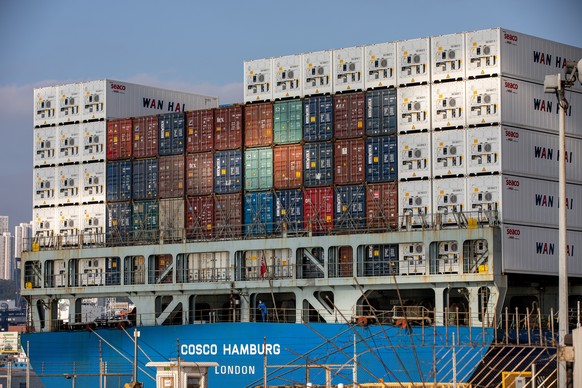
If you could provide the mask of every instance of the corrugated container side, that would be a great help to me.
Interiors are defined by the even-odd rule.
[[[83,111],[81,107],[82,101],[82,88],[80,83],[72,83],[74,84],[69,84],[57,86],[58,105],[57,112],[57,123],[62,124],[77,123],[81,120]]]
[[[129,241],[129,234],[133,228],[132,225],[132,204],[128,201],[123,202],[113,202],[107,203],[107,219],[106,238],[108,242],[114,242],[116,241],[120,243]]]
[[[392,230],[396,229],[398,225],[398,182],[390,182],[386,183],[370,184],[366,185],[366,211],[367,217],[366,221],[367,227],[371,229]]]
[[[240,148],[242,145],[243,119],[243,108],[239,105],[233,105],[219,108],[215,110],[214,146],[216,150],[223,150]]]
[[[158,159],[140,159],[133,161],[132,170],[132,199],[137,200],[154,199],[158,197],[158,187],[159,163]]]
[[[304,214],[304,229],[316,233],[327,232],[333,229],[333,218],[334,208],[333,204],[334,200],[334,191],[332,187],[320,187],[318,188],[308,188],[304,189],[303,216]]]
[[[297,143],[301,141],[303,134],[303,129],[302,125],[303,121],[303,102],[300,100],[291,100],[289,101],[283,101],[275,102],[273,106],[273,112],[274,130],[273,128],[274,143],[276,144]]]
[[[79,165],[67,165],[57,167],[57,175],[58,189],[56,201],[59,205],[66,204],[72,204],[79,203],[81,199],[80,195],[81,193],[82,178],[80,175],[81,171]]]
[[[364,134],[365,126],[365,103],[364,92],[359,93],[345,94],[337,94],[333,96],[334,111],[334,138],[351,138],[360,137]]]
[[[213,168],[214,158],[212,152],[202,152],[204,153],[186,154],[186,194],[190,196],[210,195],[213,190]]]
[[[159,115],[158,134],[159,132],[158,151],[159,155],[162,156],[176,155],[184,153],[185,147],[185,115],[182,113],[174,113],[170,114]]]
[[[333,144],[330,142],[317,142],[313,143],[304,143],[304,185],[308,187],[320,186],[324,186],[333,184],[333,171],[334,167],[333,160]]]
[[[217,194],[223,194],[240,192],[242,190],[243,178],[243,169],[242,152],[239,150],[229,150],[225,151],[219,151],[214,154],[214,192]]]
[[[403,226],[407,226],[408,222],[407,218],[410,218],[410,223],[411,227],[415,227],[430,226],[432,221],[430,217],[433,213],[432,200],[432,180],[419,181],[400,182],[398,186],[399,194],[398,193],[399,219]]]
[[[244,186],[245,190],[270,190],[273,186],[273,148],[254,148],[252,149],[247,149],[244,153],[245,158],[244,165]]]
[[[352,47],[333,50],[333,83],[334,93],[339,93],[345,91],[360,90],[364,90],[364,49],[363,45],[358,47]]]
[[[465,81],[460,81],[432,85],[432,111],[431,115],[432,121],[432,129],[439,129],[462,128],[466,126],[465,101]]]
[[[55,125],[57,122],[56,118],[57,102],[57,87],[54,86],[50,87],[38,88],[34,89],[34,107],[33,122],[35,127],[51,125]]]
[[[398,85],[406,85],[430,82],[430,38],[417,38],[419,39],[406,40],[397,42],[397,61],[398,65],[397,76]]]
[[[184,229],[185,225],[185,202],[183,198],[176,198],[174,199],[161,199],[159,202],[159,221],[160,239],[167,241],[182,241],[185,237],[185,233]]]
[[[366,134],[371,136],[384,135],[389,135],[397,133],[397,91],[393,89],[380,89],[366,92],[365,96],[366,106],[365,105],[366,113],[365,118]]]
[[[315,141],[328,140],[333,137],[333,100],[331,96],[321,96],[317,97],[304,98],[303,102],[303,115],[304,119],[303,132],[304,130],[303,137],[305,141]]]
[[[214,211],[215,238],[225,238],[240,237],[242,233],[242,194],[240,193],[233,194],[217,195],[215,196]]]
[[[301,232],[303,228],[303,193],[301,189],[293,189],[291,190],[285,190],[275,191],[274,196],[275,204],[274,215],[275,229],[275,233],[285,233],[283,232],[296,233]]]
[[[86,204],[87,203],[105,202],[106,198],[106,162],[99,162],[97,163],[87,163],[81,165],[82,182],[81,197],[81,202]]]
[[[302,55],[300,54],[273,58],[273,76],[274,78],[273,99],[277,100],[278,99],[298,97],[302,97],[303,95],[301,76],[302,70]]]
[[[185,159],[184,155],[174,155],[172,156],[163,156],[159,158],[158,177],[158,190],[160,198],[175,198],[184,196],[185,184]]]
[[[326,51],[304,53],[302,57],[302,75],[303,95],[306,96],[321,94],[333,94],[333,72],[332,65],[333,59],[331,50]]]
[[[396,76],[396,42],[389,42],[387,43],[383,43],[365,46],[364,48],[365,76],[365,85],[366,89],[370,89],[382,87],[394,87],[397,85]]]
[[[398,153],[397,140],[397,136],[382,136],[380,137],[371,137],[366,140],[366,169],[365,178],[367,182],[384,182],[398,179],[398,162],[397,157]]]
[[[186,112],[186,152],[201,152],[212,151],[214,147],[214,130],[215,126],[214,109],[206,109]]]
[[[106,167],[106,197],[107,201],[126,201],[131,199],[132,195],[132,165],[130,160],[116,161],[107,162]]]
[[[57,163],[62,164],[77,163],[82,162],[80,150],[82,146],[81,139],[82,141],[81,124],[71,124],[57,127],[58,135]]]
[[[273,221],[274,207],[273,194],[270,192],[253,192],[245,194],[244,215],[244,223],[243,232],[245,236],[267,236],[273,234]]]
[[[266,101],[273,99],[273,69],[272,58],[266,58],[247,61],[244,62],[244,72],[245,76],[244,81],[244,102]]]
[[[360,270],[357,276],[379,276],[398,275],[399,273],[398,263],[399,259],[398,244],[393,244],[391,245],[369,245],[365,247],[363,267],[360,273]]]
[[[107,144],[106,148],[107,156],[107,160],[112,160],[129,159],[132,155],[132,119],[120,119],[118,120],[110,120],[107,124]]]
[[[158,140],[159,120],[157,115],[152,116],[138,117],[133,119],[133,158],[143,158],[158,157]]]
[[[409,87],[399,89],[397,97],[398,104],[397,108],[398,120],[397,124],[399,133],[403,133],[423,131],[427,131],[431,129],[431,94],[429,85],[422,85]]]
[[[281,146],[273,148],[273,187],[276,189],[284,189],[297,188],[301,186],[303,182],[303,146],[300,144],[293,144],[291,145]]]
[[[440,215],[440,220],[442,224],[460,224],[464,221],[458,217],[459,215],[467,210],[466,179],[464,178],[450,178],[446,179],[437,179],[433,180],[433,212]]]
[[[338,140],[334,143],[334,184],[355,184],[364,182],[365,178],[366,162],[366,156],[365,143],[363,138],[358,139]]]
[[[270,146],[273,142],[273,104],[269,102],[257,104],[245,105],[244,136],[245,137],[244,142],[245,147]]]
[[[456,130],[432,132],[432,177],[461,176],[467,174],[466,156],[466,139],[467,131],[463,129]]]
[[[465,33],[456,33],[454,34],[431,37],[431,76],[433,82],[440,82],[456,80],[460,80],[465,78]]]
[[[187,238],[199,240],[202,239],[208,239],[213,236],[214,222],[214,197],[209,195],[210,196],[190,196],[186,198],[186,230]]]
[[[335,200],[334,223],[335,230],[354,231],[365,228],[367,216],[366,211],[366,190],[364,185],[353,185],[349,186],[335,187]]]
[[[106,122],[102,121],[98,122],[80,123],[83,136],[83,142],[81,154],[81,159],[83,162],[98,161],[104,161],[106,158],[106,154],[105,150],[107,126]]]
[[[147,200],[143,201],[132,201],[132,229],[134,232],[135,237],[152,237],[154,236],[150,233],[141,236],[139,232],[148,231],[159,231],[159,202],[156,200]]]
[[[57,165],[57,154],[56,150],[58,146],[57,139],[57,129],[53,127],[34,128],[34,156],[33,158],[35,167],[48,166]]]
[[[418,133],[414,134],[398,135],[398,178],[402,180],[408,179],[431,178],[431,150],[432,146],[430,133]]]
[[[47,167],[43,168],[34,168],[34,179],[33,206],[36,207],[52,206],[56,205],[57,181],[57,171],[56,167]]]

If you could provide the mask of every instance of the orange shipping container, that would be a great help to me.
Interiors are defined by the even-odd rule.
[[[364,140],[361,137],[360,139],[340,140],[336,141],[334,145],[334,180],[335,184],[356,184],[364,182],[365,178],[365,163],[366,159],[365,144]]]
[[[273,142],[273,106],[271,102],[247,105],[245,107],[245,147],[270,146]]]
[[[303,182],[303,147],[299,144],[293,144],[291,145],[280,146],[274,148],[273,159],[273,171],[274,177],[273,184],[275,189],[282,189],[299,188]]]
[[[376,229],[387,230],[396,229],[398,224],[398,187],[397,182],[388,182],[390,183],[368,184],[366,190],[366,199],[367,227],[371,229]]]

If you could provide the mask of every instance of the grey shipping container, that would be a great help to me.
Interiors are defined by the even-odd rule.
[[[185,160],[185,155],[174,155],[172,156],[164,156],[159,158],[159,177],[158,190],[160,198],[175,198],[184,196],[185,188],[185,168],[184,164]]]
[[[185,238],[185,215],[184,208],[185,202],[183,198],[176,198],[172,199],[161,199],[159,202],[159,221],[160,239],[166,241],[183,241]]]

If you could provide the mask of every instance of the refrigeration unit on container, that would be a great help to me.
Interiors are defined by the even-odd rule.
[[[205,110],[186,111],[186,152],[201,152],[212,151],[214,147],[214,136],[215,122],[214,109],[205,109]]]
[[[394,89],[381,89],[379,90],[367,91],[365,95],[365,128],[366,134],[370,136],[397,134],[397,124],[398,120],[397,113],[397,91]]]
[[[107,124],[104,122],[89,122],[80,124],[83,138],[82,147],[81,159],[83,162],[102,161],[106,161],[106,153],[105,149],[106,141]]]
[[[467,174],[466,157],[466,142],[467,130],[459,129],[460,130],[438,131],[432,132],[432,177],[463,176]]]
[[[243,169],[242,152],[239,150],[227,150],[214,153],[214,192],[217,194],[224,194],[240,192],[243,187]]]
[[[158,134],[159,132],[158,149],[158,154],[161,156],[165,156],[183,154],[185,149],[185,115],[182,113],[174,113],[170,114],[159,115]]]
[[[243,109],[241,105],[233,105],[231,106],[226,106],[215,110],[214,146],[216,150],[223,150],[234,149],[242,147],[243,119]]]
[[[235,194],[214,195],[214,236],[217,238],[240,238],[242,233],[242,193],[237,193]]]
[[[333,175],[335,184],[354,184],[363,183],[365,179],[366,163],[366,154],[365,143],[363,138],[356,139],[336,140],[334,144],[334,153],[333,157],[334,163],[334,171]]]
[[[80,206],[65,206],[57,208],[57,233],[59,236],[60,244],[63,246],[69,246],[78,245],[80,232]]]
[[[57,167],[57,178],[58,188],[56,201],[58,205],[75,204],[79,203],[81,198],[80,193],[81,181],[79,165],[68,165]]]
[[[254,190],[268,190],[273,188],[273,148],[250,148],[244,151],[244,189],[249,191]]]
[[[53,242],[49,238],[57,235],[58,228],[57,217],[58,213],[55,207],[48,208],[37,208],[33,209],[32,237],[40,237],[40,239],[36,241],[42,246],[48,246]]]
[[[303,136],[303,102],[300,100],[291,100],[287,101],[279,101],[274,103],[273,108],[273,135],[275,144],[299,143]]]
[[[386,87],[397,87],[396,76],[396,43],[393,42],[383,43],[364,46],[364,62],[365,84],[365,89],[370,89]]]
[[[399,182],[398,187],[398,197],[399,217],[401,225],[407,228],[413,228],[431,226],[433,214],[432,197],[432,180],[425,180],[423,181]]]
[[[127,241],[133,228],[132,213],[132,204],[128,201],[123,202],[110,202],[106,204],[106,238],[108,243],[113,243],[120,244]]]
[[[427,274],[427,257],[425,253],[425,247],[423,243],[407,243],[405,244],[399,244],[398,250],[399,252],[399,275],[423,275]]]
[[[334,93],[339,93],[347,91],[360,90],[364,90],[365,81],[364,74],[364,49],[363,45],[358,47],[352,47],[333,50],[333,67]]]
[[[459,246],[458,242],[453,240],[454,241],[439,241],[437,244],[437,248],[438,274],[455,274],[459,273],[460,269],[460,265],[462,257],[461,250]]]
[[[500,220],[501,215],[497,212],[502,212],[501,205],[502,177],[498,175],[493,176],[480,176],[467,178],[467,211],[471,213],[467,216],[479,222],[494,222]]]
[[[432,182],[433,199],[432,204],[435,222],[444,225],[457,225],[461,226],[466,224],[466,219],[464,213],[467,209],[466,178],[448,178],[446,179],[434,179]]]
[[[213,166],[214,160],[212,152],[201,152],[203,153],[186,154],[186,195],[191,196],[198,196],[211,194],[213,190]]]
[[[33,135],[35,139],[34,144],[34,167],[53,166],[57,164],[57,154],[56,150],[58,146],[57,137],[57,129],[54,127],[44,127],[40,128],[35,128]]]
[[[303,139],[306,141],[313,141],[330,140],[333,136],[333,98],[330,96],[318,96],[303,99],[303,115],[304,119],[303,124]]]
[[[65,164],[78,163],[82,160],[81,157],[80,148],[82,147],[81,142],[82,130],[80,124],[71,124],[69,125],[57,126],[57,136],[58,140],[57,153],[57,164]]]
[[[292,55],[277,57],[273,58],[273,99],[276,100],[288,98],[299,98],[303,96],[301,76],[302,72],[302,57],[301,53],[296,55]]]
[[[58,86],[57,87],[58,104],[57,111],[57,122],[60,124],[76,123],[81,121],[83,112],[82,105],[83,103],[82,88],[80,83],[74,83]]]
[[[152,116],[139,117],[133,118],[133,145],[132,150],[134,158],[139,158],[158,157],[158,130],[159,120],[156,114]]]
[[[508,144],[509,148],[507,153],[503,155],[503,159],[515,160],[518,164],[520,159],[526,154],[528,145],[527,140],[520,139],[528,136],[535,136],[540,133],[515,128],[496,126],[491,127],[480,127],[467,130],[466,133],[467,138],[466,143],[467,148],[466,155],[467,175],[475,175],[506,172],[502,167],[502,145],[503,131],[509,131],[510,138]],[[516,171],[510,168],[507,173],[517,172],[519,175],[521,171]],[[535,161],[528,158],[527,164]],[[530,170],[527,166],[523,172]],[[553,136],[549,134],[544,136]]]
[[[175,198],[171,199],[159,199],[159,221],[160,239],[166,242],[171,241],[183,241],[185,238],[185,202],[183,198]]]
[[[34,89],[34,118],[33,123],[35,128],[42,126],[48,126],[57,124],[57,119],[56,115],[57,109],[57,88],[54,86]]]
[[[398,117],[397,122],[398,132],[401,133],[427,131],[431,129],[431,113],[432,107],[430,102],[431,98],[430,85],[420,85],[403,88],[399,88],[397,99],[398,103],[397,110]]]
[[[465,81],[436,84],[432,85],[432,110],[431,114],[432,124],[432,129],[436,130],[441,129],[462,128],[466,125],[465,102]]]
[[[297,188],[301,186],[303,182],[303,146],[300,144],[291,144],[289,145],[278,146],[273,149],[273,187],[276,189],[284,189]]]
[[[397,144],[397,136],[381,136],[379,137],[370,137],[366,139],[365,145],[366,149],[365,153],[366,161],[365,163],[366,167],[365,180],[370,183],[373,182],[384,182],[398,180],[398,170],[397,155],[398,151]]]
[[[399,85],[422,84],[430,82],[430,38],[421,38],[417,39],[407,40],[397,42],[397,81]]]
[[[366,209],[367,217],[366,224],[369,229],[394,230],[398,227],[398,182],[390,182],[388,183],[366,184]]]
[[[333,97],[333,116],[333,134],[336,139],[353,138],[363,136],[365,129],[365,95],[363,91],[359,93],[341,94],[335,94]]]
[[[455,33],[455,34],[435,36],[431,38],[431,78],[433,83],[465,79],[465,33]]]
[[[270,192],[254,192],[245,194],[244,199],[244,223],[243,232],[245,236],[267,236],[272,234],[273,230],[273,221],[274,207],[273,194]]]
[[[43,168],[34,168],[34,182],[33,205],[35,207],[43,207],[56,205],[57,175],[57,171],[55,167],[47,167]]]
[[[546,75],[563,73],[566,60],[577,60],[582,58],[582,48],[567,45],[500,28],[495,28],[465,33],[467,58],[466,65],[466,77],[472,78],[495,75],[510,77],[543,84]],[[581,85],[577,84],[572,88],[582,91]]]
[[[426,179],[431,177],[431,145],[431,133],[420,133],[400,135],[397,137],[398,141],[398,179],[402,180],[415,179]]]
[[[244,62],[244,102],[269,101],[273,99],[273,62],[272,58],[266,58],[247,61]]]
[[[123,160],[121,161],[112,161],[106,163],[106,197],[107,201],[127,201],[132,199],[132,163],[128,160]]]
[[[308,96],[322,94],[333,94],[333,55],[331,50],[325,50],[327,51],[311,52],[302,54],[302,73],[303,95]]]
[[[278,234],[285,233],[292,233],[290,234],[300,233],[303,229],[303,193],[301,189],[293,189],[289,190],[274,191],[274,232]]]
[[[158,191],[159,159],[137,159],[132,161],[132,199],[136,200],[153,199],[158,198]]]
[[[188,196],[185,203],[186,211],[185,221],[186,235],[188,239],[202,240],[211,238],[213,234],[214,222],[214,197],[209,195],[207,196]]]
[[[348,186],[340,186],[335,188],[335,192],[334,229],[344,231],[354,231],[364,229],[366,226],[367,213],[366,215],[366,190],[364,185],[350,185]]]
[[[332,142],[315,142],[313,143],[305,143],[303,147],[304,166],[303,171],[305,187],[324,186],[333,185],[333,171],[334,167],[333,158],[334,151]]]
[[[80,165],[82,177],[81,203],[85,204],[103,202],[106,200],[106,162],[98,162],[96,163],[85,163]]]
[[[333,229],[334,197],[334,191],[332,187],[320,187],[316,188],[308,188],[304,189],[303,200],[304,229],[310,232],[318,233],[327,232]]]
[[[107,160],[112,160],[129,159],[132,155],[132,132],[133,128],[131,119],[119,119],[117,120],[111,120],[107,122],[107,144],[106,148],[107,156]]]
[[[244,128],[244,146],[247,147],[270,146],[273,141],[273,106],[272,102],[267,102],[258,104],[246,105],[244,109],[245,113]]]
[[[185,188],[185,155],[173,155],[171,156],[164,156],[159,158],[158,163],[158,196],[161,198],[175,198],[184,196]]]
[[[80,228],[83,235],[83,244],[89,244],[104,243],[105,241],[107,208],[105,204],[91,204],[89,205],[84,205],[80,207],[80,211],[81,223]]]

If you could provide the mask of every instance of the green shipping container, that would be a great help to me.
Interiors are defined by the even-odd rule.
[[[254,148],[245,150],[244,175],[244,190],[270,190],[273,186],[273,152],[272,148]]]
[[[134,238],[144,240],[153,240],[157,239],[159,220],[159,205],[157,200],[145,200],[143,201],[133,201],[132,208],[132,221]]]
[[[301,100],[290,100],[288,101],[282,101],[274,103],[274,144],[280,144],[297,143],[301,141],[302,137],[302,117],[303,105]]]

